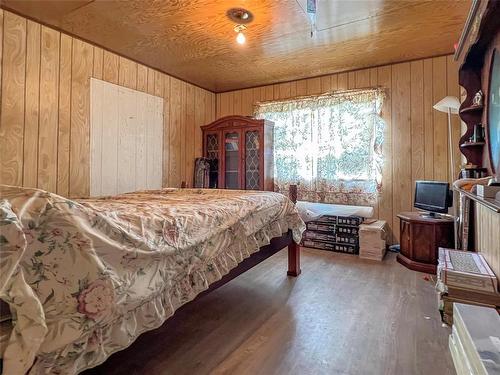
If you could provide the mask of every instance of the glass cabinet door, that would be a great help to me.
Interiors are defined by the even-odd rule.
[[[260,149],[259,131],[255,130],[250,131],[246,131],[245,134],[245,189],[254,190],[260,190],[260,172],[259,147]]]
[[[210,159],[219,159],[219,138],[217,133],[210,133],[206,135],[206,157]]]
[[[240,133],[235,131],[233,132],[228,132],[224,134],[224,143],[225,147],[224,149],[225,157],[224,162],[225,162],[224,166],[225,188],[230,189],[240,189]]]
[[[221,155],[220,146],[220,132],[215,133],[207,133],[205,137],[205,155],[209,160],[210,158],[209,185],[210,188],[219,188],[219,173],[220,153]]]

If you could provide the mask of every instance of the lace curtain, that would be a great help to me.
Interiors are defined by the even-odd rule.
[[[382,89],[369,89],[338,92],[320,96],[299,98],[294,100],[258,103],[255,108],[256,118],[263,118],[274,121],[275,191],[287,194],[289,184],[299,183],[299,199],[305,201],[359,205],[369,205],[375,203],[381,186],[382,150],[384,123],[380,116],[380,111],[384,95]]]

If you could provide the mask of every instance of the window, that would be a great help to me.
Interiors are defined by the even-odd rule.
[[[379,115],[383,97],[383,92],[377,88],[367,90],[353,90],[286,101],[261,103],[256,106],[256,117],[270,120],[275,123],[274,145],[275,167],[275,191],[286,192],[290,183],[299,183],[299,199],[316,202],[370,205],[376,201],[381,184],[383,121]]]

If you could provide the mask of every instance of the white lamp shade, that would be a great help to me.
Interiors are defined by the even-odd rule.
[[[460,101],[455,97],[451,96],[447,96],[434,105],[433,108],[441,112],[456,114],[458,114],[458,113],[460,106]]]

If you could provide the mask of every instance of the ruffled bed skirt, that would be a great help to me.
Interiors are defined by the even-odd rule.
[[[209,285],[219,280],[246,258],[258,251],[262,247],[269,244],[272,238],[279,237],[288,232],[289,228],[287,219],[285,218],[266,225],[265,227],[242,241],[237,237],[231,245],[201,266],[173,282],[171,287],[166,287],[155,294],[151,295],[150,299],[105,325],[96,327],[84,337],[68,345],[59,351],[47,353],[38,353],[36,361],[29,374],[74,374],[103,363],[111,354],[124,349],[131,345],[140,334],[158,328],[180,307],[186,303],[191,301],[199,294],[207,289]],[[292,231],[294,240],[299,243],[301,237],[301,231],[296,229]]]

